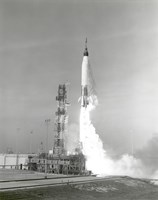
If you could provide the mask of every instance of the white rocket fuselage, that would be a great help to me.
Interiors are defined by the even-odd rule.
[[[88,56],[88,52],[87,47],[85,50],[83,59],[82,64],[81,80],[81,106],[86,108],[89,103],[89,94],[88,89],[89,79],[88,75],[89,77],[89,65]]]
[[[82,65],[82,72],[81,81],[81,85],[84,86],[88,85],[88,56],[84,56],[83,58]]]

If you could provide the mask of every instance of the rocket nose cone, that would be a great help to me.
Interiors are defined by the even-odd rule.
[[[88,56],[88,50],[86,46],[84,53],[84,56]]]
[[[85,44],[84,56],[88,56],[87,41],[87,37],[86,39]]]

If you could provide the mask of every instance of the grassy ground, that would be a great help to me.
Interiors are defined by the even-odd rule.
[[[19,200],[17,199],[26,200],[38,200],[42,199],[47,200],[99,200],[157,200],[158,198],[158,186],[151,184],[150,181],[147,181],[139,179],[133,179],[128,177],[120,178],[122,177],[114,179],[109,179],[97,182],[84,184],[72,185],[61,186],[55,187],[40,188],[36,189],[32,189],[13,191],[0,192],[0,200]]]

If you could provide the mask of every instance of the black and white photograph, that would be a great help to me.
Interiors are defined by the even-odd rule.
[[[158,195],[158,0],[0,0],[0,200],[132,200],[158,200]]]

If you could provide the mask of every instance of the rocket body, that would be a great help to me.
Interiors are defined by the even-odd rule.
[[[82,65],[82,70],[81,81],[81,85],[84,86],[88,85],[88,74],[89,76],[88,71],[88,64],[89,66],[88,60],[88,56],[84,56],[83,58]]]
[[[87,47],[85,47],[85,48],[82,64],[81,80],[81,106],[86,108],[89,103],[89,67],[88,52]]]

